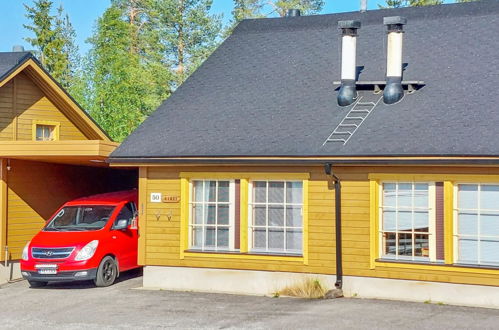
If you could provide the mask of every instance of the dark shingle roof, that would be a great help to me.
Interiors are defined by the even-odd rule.
[[[14,70],[21,64],[28,59],[32,57],[31,53],[27,52],[0,52],[0,81],[2,81]]]
[[[152,157],[219,156],[354,156],[371,155],[386,156],[409,155],[499,155],[499,93],[499,39],[496,34],[499,23],[499,0],[472,3],[348,13],[290,18],[277,18],[242,21],[234,32],[176,92],[167,100],[111,155],[111,159]],[[383,16],[406,16],[409,23],[405,26],[403,62],[409,63],[404,73],[404,80],[423,80],[427,86],[394,105],[380,104],[344,147],[339,143],[322,144],[350,108],[338,107],[333,82],[340,79],[340,34],[337,28],[338,20],[357,19],[362,21],[357,47],[358,54],[357,65],[365,67],[359,80],[384,80],[386,55],[386,28],[383,24]]]

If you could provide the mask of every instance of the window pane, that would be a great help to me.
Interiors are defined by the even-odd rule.
[[[484,209],[488,209],[499,210],[499,185],[482,185],[481,187],[480,198],[480,208]]]
[[[205,186],[205,191],[206,195],[205,197],[205,201],[214,202],[216,201],[216,186],[217,182],[215,181],[206,181]]]
[[[383,230],[386,231],[396,231],[396,212],[394,211],[384,211],[383,214]]]
[[[386,206],[396,207],[396,185],[392,183],[386,183],[384,184],[383,185],[383,205]]]
[[[477,263],[478,251],[477,241],[472,239],[460,239],[458,243],[459,255],[459,261],[465,263]]]
[[[269,182],[269,190],[268,194],[269,194],[268,198],[269,203],[283,203],[284,201],[284,182]]]
[[[254,248],[261,249],[265,249],[266,247],[266,231],[265,229],[256,228],[253,232],[253,244]]]
[[[193,220],[192,220],[194,224],[203,224],[203,209],[202,205],[196,205],[192,207],[193,212],[192,217]]]
[[[415,184],[414,199],[414,207],[419,207],[428,208],[428,184]]]
[[[499,213],[490,213],[486,214],[482,213],[480,216],[480,235],[491,236],[499,236]]]
[[[458,216],[458,234],[463,235],[477,235],[478,223],[478,218],[477,214],[465,213],[459,213]]]
[[[413,217],[414,215],[414,231],[425,232],[429,232],[429,217],[428,212],[414,212]]]
[[[283,227],[284,225],[284,207],[280,206],[270,206],[268,207],[269,213],[269,226],[278,226]]]
[[[193,192],[194,198],[194,202],[202,202],[203,200],[203,181],[193,181],[193,186],[194,194]]]
[[[499,263],[499,241],[497,240],[484,240],[480,241],[480,254],[481,252],[480,260],[481,262],[486,263],[492,264],[495,263]]]
[[[385,233],[384,236],[384,254],[387,255],[395,255],[396,253],[396,234],[394,233]]]
[[[36,125],[36,140],[41,141],[43,140],[43,129],[41,125]]]
[[[205,246],[206,247],[215,247],[215,227],[206,227]]]
[[[412,249],[413,251],[412,242],[412,234],[408,233],[399,233],[398,236],[398,253],[399,255],[403,255],[412,256]]]
[[[301,207],[292,206],[288,206],[286,209],[286,225],[290,227],[301,227],[302,225],[302,220]]]
[[[269,249],[284,249],[284,231],[281,229],[269,229]]]
[[[217,231],[217,247],[222,248],[228,248],[229,244],[229,228],[218,228]]]
[[[461,209],[477,209],[478,207],[477,199],[478,197],[478,185],[467,185],[463,184],[458,186],[458,208]]]
[[[256,203],[265,203],[266,201],[266,182],[262,181],[255,181],[254,183],[253,181],[254,199]]]
[[[254,209],[253,217],[254,225],[257,226],[266,226],[266,207],[264,206],[255,206]]]
[[[229,205],[219,205],[218,208],[218,216],[217,223],[220,225],[228,225],[229,223]]]
[[[302,249],[302,234],[300,229],[300,231],[296,230],[288,230],[286,233],[286,249],[290,250],[294,250],[301,251]]]
[[[301,204],[302,202],[302,182],[287,182],[286,185],[286,202],[289,203],[297,203]]]
[[[415,244],[414,248],[415,252],[415,256],[425,257],[429,257],[429,236],[424,234],[416,234],[415,237]]]
[[[229,202],[230,191],[229,187],[230,183],[229,181],[219,181],[218,184],[218,201],[221,202]]]
[[[410,183],[400,183],[398,186],[398,207],[412,207],[412,184]]]
[[[192,230],[192,246],[196,248],[201,248],[203,243],[202,242],[203,232],[202,227],[194,227]]]
[[[400,211],[398,213],[398,230],[401,231],[412,231],[412,212]]]
[[[216,222],[216,206],[214,205],[207,205],[205,210],[206,214],[206,223],[209,224],[215,224]]]

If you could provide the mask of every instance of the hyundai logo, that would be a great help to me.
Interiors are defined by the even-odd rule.
[[[52,256],[53,255],[53,251],[45,251],[45,255],[48,256]]]

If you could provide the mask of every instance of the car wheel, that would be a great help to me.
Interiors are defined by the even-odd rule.
[[[31,288],[35,288],[44,287],[49,283],[45,281],[29,281],[28,279],[28,283],[29,283]]]
[[[109,286],[113,284],[117,276],[117,268],[116,261],[111,256],[107,256],[103,258],[99,266],[96,277],[94,280],[95,285],[98,287],[105,287]]]

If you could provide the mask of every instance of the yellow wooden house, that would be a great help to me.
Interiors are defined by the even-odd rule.
[[[0,262],[0,282],[16,277],[18,268],[17,261],[20,257],[23,247],[44,224],[56,209],[68,200],[90,194],[118,189],[122,187],[129,187],[133,173],[127,176],[127,172],[110,170],[105,162],[106,158],[118,146],[61,87],[41,66],[39,62],[28,52],[0,53]]]
[[[472,3],[311,16],[297,16],[243,21],[199,69],[110,156],[111,165],[139,167],[140,223],[139,263],[145,265],[143,286],[169,289],[264,294],[269,295],[306,278],[317,278],[330,288],[342,289],[345,296],[352,296],[438,302],[499,308],[499,99],[494,90],[499,83],[497,51],[499,40],[493,27],[499,19],[499,2],[480,1]]]

